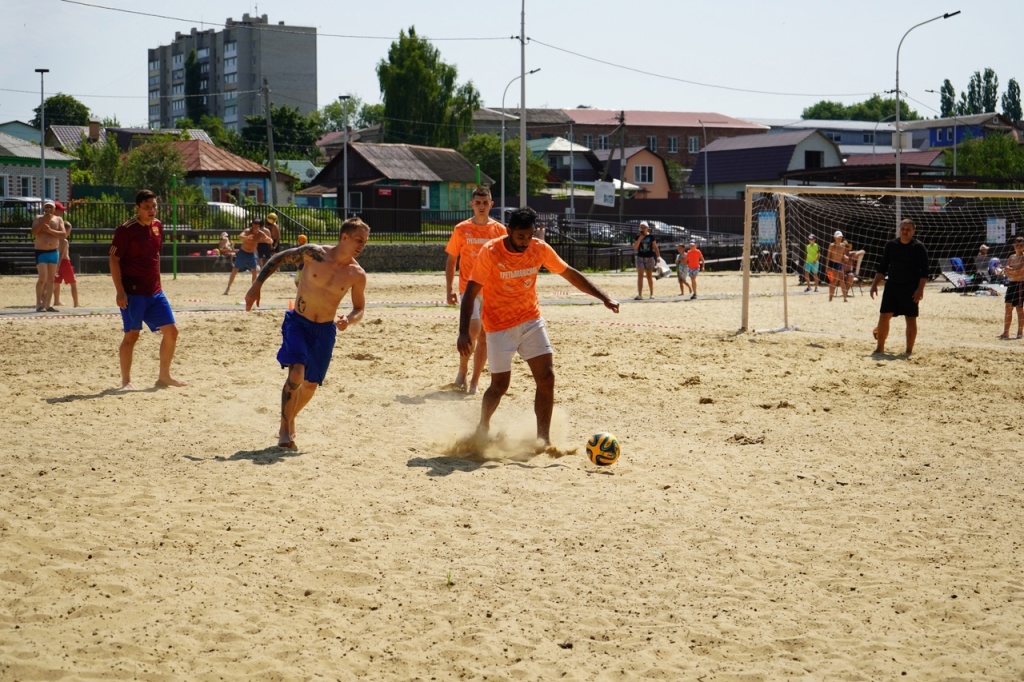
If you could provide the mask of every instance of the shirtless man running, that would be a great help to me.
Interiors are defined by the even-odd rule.
[[[62,218],[55,214],[56,204],[51,200],[46,200],[43,205],[43,213],[34,219],[31,230],[34,239],[35,259],[38,277],[36,284],[36,312],[58,312],[51,304],[53,296],[54,282],[59,263],[59,248],[60,240],[67,237]]]
[[[241,243],[239,250],[235,252],[233,266],[224,295],[228,295],[231,287],[238,272],[251,271],[252,282],[255,282],[260,268],[257,256],[259,245],[265,245],[269,246],[272,242],[271,233],[263,228],[261,219],[257,217],[252,220],[251,225],[239,234],[239,239]]]
[[[296,295],[294,310],[287,311],[282,326],[283,341],[277,355],[278,362],[289,372],[282,391],[278,447],[295,450],[296,416],[313,396],[317,388],[323,381],[330,363],[337,333],[360,321],[364,314],[366,273],[355,259],[366,246],[370,228],[358,218],[350,218],[343,223],[338,244],[331,246],[308,244],[280,252],[271,257],[246,294],[246,311],[259,304],[262,284],[283,264],[303,265],[303,272]],[[347,315],[337,315],[340,303],[351,290],[352,311]]]

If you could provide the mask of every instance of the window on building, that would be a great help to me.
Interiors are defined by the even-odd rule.
[[[8,184],[9,186],[8,176],[4,175],[0,175],[0,196],[8,196]]]
[[[598,139],[598,150],[606,150],[609,148],[608,143],[609,143],[609,139],[607,135],[601,135]]]
[[[160,79],[159,75],[153,75],[149,77],[149,86],[160,86]]]
[[[45,187],[43,195],[44,198],[56,198],[56,187],[55,178],[48,176],[45,179]]]
[[[200,64],[200,73],[203,74],[208,74],[210,70],[210,66],[209,63],[204,63]]]
[[[700,151],[700,136],[688,136],[688,152],[694,154]]]
[[[158,70],[160,69],[160,60],[150,60],[147,68],[151,71]]]
[[[940,143],[944,141],[944,129],[941,129],[941,128],[936,130],[936,141]]]
[[[229,58],[225,58],[223,64],[223,68],[225,72],[232,72],[237,71],[237,58],[233,57]]]
[[[815,169],[822,168],[824,164],[824,151],[806,150],[804,153],[804,169]]]
[[[678,138],[677,136],[669,136],[667,143],[667,149],[668,153],[674,154],[678,153],[679,149]]]
[[[863,136],[863,144],[874,144],[875,138],[874,132],[869,133],[865,133]]]
[[[33,194],[32,188],[33,180],[32,176],[22,176],[18,178],[19,192],[19,196],[32,196]]]
[[[224,79],[224,83],[227,84],[233,83],[237,83],[237,73],[232,73],[228,74],[225,74]]]
[[[428,186],[421,186],[421,209],[430,209],[430,195]]]
[[[172,57],[172,67],[178,67],[183,66],[184,62],[184,54],[173,54]]]
[[[237,105],[231,105],[224,108],[224,118],[225,122],[233,122],[237,120]]]
[[[171,93],[173,95],[183,95],[185,91],[185,88],[184,84],[176,84],[172,86]]]
[[[584,134],[582,137],[582,144],[589,149],[593,149],[593,135],[589,134]]]
[[[646,144],[647,148],[653,152],[657,152],[657,136],[646,136]]]
[[[638,165],[633,167],[634,184],[653,184],[653,166],[645,165]]]
[[[830,131],[826,131],[825,136],[832,141],[838,144],[842,141],[842,137],[841,133],[837,132]]]
[[[234,101],[237,99],[237,91],[233,90],[224,92],[223,98],[225,102]]]
[[[947,138],[950,142],[955,143],[956,141],[954,134],[954,129],[952,128],[947,128]]]
[[[172,72],[172,80],[184,80],[184,69],[178,69],[173,71]]]
[[[149,93],[149,98],[151,101],[154,100],[159,100],[160,96],[159,90],[151,90]]]
[[[196,55],[199,60],[210,58],[209,57],[209,48],[199,48]]]
[[[224,42],[224,57],[233,56],[237,53],[237,41]]]
[[[149,121],[155,121],[153,120],[159,121],[160,117],[160,105],[149,106]]]

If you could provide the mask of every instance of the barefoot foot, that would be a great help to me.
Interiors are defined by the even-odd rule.
[[[187,382],[174,379],[170,377],[166,377],[168,378],[158,379],[154,385],[158,388],[181,387],[187,386]]]

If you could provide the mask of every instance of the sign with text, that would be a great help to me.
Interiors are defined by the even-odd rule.
[[[595,183],[594,198],[593,203],[600,206],[615,207],[615,188],[613,183],[609,182],[603,182],[599,181]]]
[[[776,243],[777,237],[777,215],[775,211],[762,211],[758,213],[758,243],[772,245]]]

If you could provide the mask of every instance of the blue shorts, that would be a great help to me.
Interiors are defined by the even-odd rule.
[[[251,253],[239,249],[235,255],[233,266],[236,269],[241,272],[258,269],[257,255],[255,252]]]
[[[334,321],[315,323],[300,315],[297,311],[292,310],[286,312],[282,327],[283,341],[276,358],[283,368],[287,368],[294,364],[304,364],[304,380],[311,383],[322,384],[330,364],[337,333],[337,329]]]
[[[697,268],[688,268],[688,273],[691,278],[696,277],[700,272],[701,271],[699,267]]]
[[[815,275],[818,273],[819,266],[817,262],[805,262],[805,270],[808,274]]]
[[[59,264],[59,253],[58,249],[53,249],[51,250],[35,250],[35,258],[36,264],[52,264],[56,265]]]
[[[152,295],[127,295],[127,307],[120,310],[123,323],[123,329],[125,333],[142,329],[143,321],[153,332],[166,325],[175,324],[175,318],[169,303],[162,291]]]

